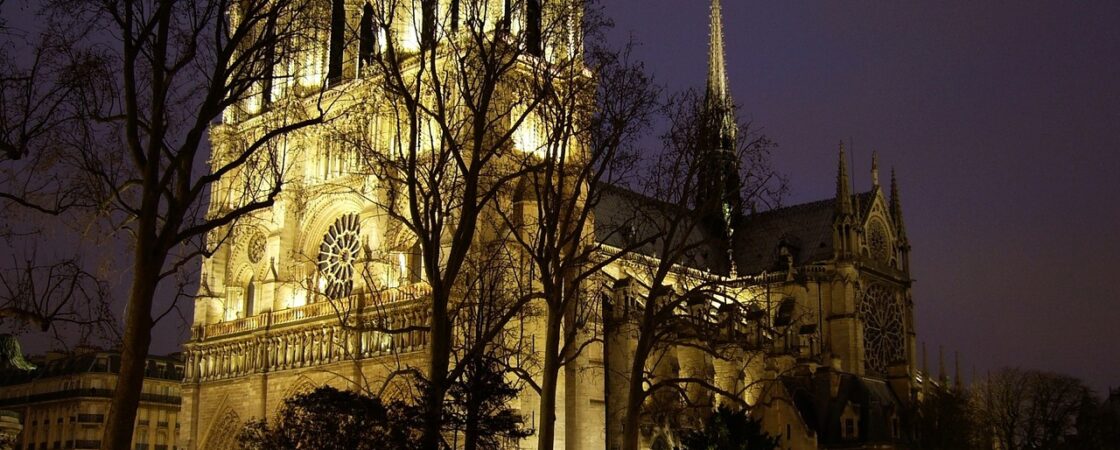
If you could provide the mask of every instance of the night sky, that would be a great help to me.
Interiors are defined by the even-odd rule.
[[[791,181],[788,205],[833,196],[838,141],[848,141],[857,165],[851,170],[861,191],[870,187],[870,152],[878,150],[885,184],[892,166],[898,170],[904,215],[912,245],[912,268],[919,340],[927,343],[931,368],[936,369],[938,346],[944,346],[950,372],[953,352],[960,350],[964,377],[1009,365],[1056,371],[1084,378],[1097,392],[1120,384],[1120,361],[1113,346],[1120,342],[1120,199],[1120,13],[1120,1],[939,1],[935,2],[787,1],[772,2],[725,0],[724,11],[731,90],[743,116],[781,145],[774,160]],[[629,34],[642,43],[637,54],[669,89],[702,88],[706,70],[708,0],[602,0],[618,25],[612,37],[621,43]],[[152,353],[176,352],[186,335],[179,322],[159,327]]]
[[[861,191],[870,188],[870,152],[879,151],[883,184],[888,181],[890,166],[897,168],[905,220],[913,248],[911,260],[919,340],[928,344],[930,368],[936,372],[938,347],[944,345],[948,372],[952,375],[952,354],[959,349],[963,377],[1008,365],[1050,370],[1080,377],[1099,392],[1120,384],[1120,361],[1113,346],[1120,342],[1120,198],[1120,1],[910,2],[833,1],[723,1],[731,91],[743,115],[781,145],[774,162],[789,176],[792,192],[785,204],[816,200],[834,195],[838,141],[850,142],[856,163],[851,170]],[[638,54],[662,83],[672,89],[703,86],[706,68],[708,0],[606,0],[606,10],[618,23],[613,37],[621,41],[631,35],[642,44]]]

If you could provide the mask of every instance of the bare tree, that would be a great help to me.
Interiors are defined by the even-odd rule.
[[[1088,389],[1077,378],[1039,371],[1014,368],[1004,368],[973,386],[972,407],[977,426],[992,433],[997,447],[1011,450],[1026,449],[1059,448],[1068,436],[1074,432],[1077,417],[1084,403],[1090,400]]]
[[[721,384],[695,369],[674,371],[670,367],[677,351],[693,352],[696,359],[721,360],[739,373],[749,366],[760,366],[766,350],[760,318],[764,314],[751,296],[750,278],[737,276],[731,254],[729,224],[738,219],[735,205],[726,205],[718,192],[700,193],[713,175],[709,134],[718,112],[690,92],[668,103],[677,107],[670,110],[670,128],[665,137],[665,147],[642,178],[641,195],[629,195],[630,210],[616,226],[625,227],[628,241],[644,244],[622,264],[634,280],[614,293],[606,316],[608,349],[626,349],[626,358],[611,360],[624,363],[624,367],[608,367],[609,375],[625,381],[615,388],[626,407],[622,412],[622,449],[638,449],[641,423],[647,416],[649,401],[655,402],[664,419],[673,415],[675,405],[712,407],[709,396],[715,394],[725,401],[744,407],[747,390],[756,389],[767,380],[757,379],[747,385]],[[778,202],[775,195],[783,190],[783,183],[767,162],[773,144],[764,136],[750,131],[749,125],[740,125],[743,132],[734,139],[728,164],[735,166],[733,186],[740,188],[732,194],[748,202]]]
[[[53,222],[74,221],[76,210],[94,206],[76,173],[68,170],[65,153],[56,143],[57,133],[64,128],[69,117],[67,107],[75,88],[72,83],[42,83],[42,79],[61,79],[76,69],[40,36],[35,28],[22,23],[12,28],[5,19],[0,25],[0,131],[0,205],[4,205],[6,213],[0,221],[0,237],[13,257],[0,268],[0,315],[18,331],[53,332],[58,344],[69,345],[54,325],[64,324],[65,333],[80,333],[82,343],[94,332],[108,338],[117,334],[110,308],[106,284],[84,268],[78,254],[67,254],[57,257],[50,251],[39,251],[39,241]],[[19,6],[0,2],[0,9]]]
[[[81,342],[86,342],[95,332],[104,337],[114,336],[116,331],[115,324],[108,300],[109,296],[106,284],[87,272],[77,260],[68,260],[42,265],[33,258],[21,262],[13,260],[13,268],[0,270],[0,320],[14,322],[14,329],[27,326],[41,332],[53,331],[57,340],[64,345],[68,342],[59,333],[64,332],[79,333]]]
[[[121,372],[102,441],[103,448],[129,449],[153,325],[170,311],[154,311],[156,291],[165,279],[177,276],[201,256],[213,253],[238,220],[270,206],[284,185],[283,137],[324,120],[324,110],[318,98],[270,99],[273,84],[294,76],[273,69],[292,61],[301,44],[308,43],[322,9],[310,0],[219,0],[188,2],[149,0],[104,1],[90,0],[62,0],[49,3],[41,16],[49,19],[30,70],[4,80],[14,80],[15,102],[4,105],[5,153],[31,163],[14,165],[17,181],[42,179],[45,170],[38,158],[60,162],[59,171],[75,184],[47,182],[28,191],[26,183],[10,182],[5,185],[7,201],[52,213],[65,206],[92,206],[112,234],[125,233],[130,243],[130,285],[124,321]],[[205,170],[209,148],[206,135],[223,116],[238,123],[236,132],[225,126],[215,128],[209,173]],[[231,189],[232,180],[251,180],[251,189]],[[260,112],[254,121],[241,120]]]
[[[538,73],[531,80],[535,91],[546,92],[534,112],[540,123],[538,157],[527,163],[530,168],[515,185],[509,202],[498,204],[498,212],[512,244],[525,263],[519,273],[528,288],[538,293],[543,305],[544,343],[539,369],[540,419],[538,423],[538,449],[552,449],[555,441],[556,395],[560,370],[576,359],[585,347],[597,341],[594,325],[600,320],[599,285],[603,268],[627,254],[642,243],[608,251],[604,240],[594,234],[595,213],[606,190],[632,176],[638,156],[634,146],[641,134],[648,130],[659,105],[659,91],[641,65],[629,57],[632,44],[618,51],[605,43],[602,32],[611,26],[598,9],[589,6],[583,17],[586,53],[578,55],[584,63],[557,64],[557,70]]]
[[[469,362],[485,353],[527,303],[540,294],[521,290],[497,315],[489,315],[483,331],[472,339],[472,347],[455,349],[456,317],[470,304],[465,295],[479,279],[470,266],[507,237],[495,211],[519,179],[541,166],[538,154],[539,106],[552,93],[566,89],[572,73],[582,73],[581,1],[542,2],[534,0],[494,1],[449,1],[449,10],[438,10],[435,2],[388,1],[367,7],[362,23],[375,27],[366,36],[385,39],[359,57],[360,70],[381,97],[378,103],[359,113],[390,132],[369,134],[361,147],[364,165],[384,190],[372,201],[414,241],[424,280],[432,287],[426,376],[430,382],[424,399],[425,437],[422,448],[435,449],[442,438],[444,398],[451,382],[461,376]]]

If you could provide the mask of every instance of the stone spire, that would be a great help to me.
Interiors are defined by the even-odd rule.
[[[707,97],[708,102],[719,102],[724,106],[732,104],[728,86],[725,57],[722,16],[721,0],[712,0],[710,15],[710,35],[708,64]]]
[[[954,363],[955,367],[954,372],[954,382],[955,388],[959,390],[962,389],[962,384],[960,370],[959,352],[955,351],[954,354]]]
[[[921,350],[922,366],[921,370],[922,374],[922,383],[921,387],[923,398],[928,398],[928,394],[931,383],[931,377],[928,365],[926,342],[923,341],[921,345]]]
[[[712,0],[708,74],[698,146],[699,179],[697,185],[696,206],[708,228],[720,238],[722,248],[712,250],[727,254],[728,269],[734,271],[731,255],[733,228],[736,220],[743,212],[736,146],[737,122],[734,115],[734,105],[729,92],[725,60],[721,5],[719,0]]]
[[[905,239],[905,228],[902,215],[898,184],[894,168],[892,166],[891,173],[890,200],[889,211],[891,217],[895,224],[897,232],[901,238]]]
[[[705,104],[708,121],[705,143],[709,148],[734,153],[737,130],[737,122],[734,115],[734,103],[730,93],[726,67],[721,5],[720,0],[712,0],[711,10],[710,36],[708,62],[708,75],[705,96]]]
[[[872,183],[873,187],[877,187],[880,185],[879,180],[879,171],[878,156],[877,151],[874,151],[872,155],[871,175]]]
[[[939,370],[938,379],[942,382],[943,386],[947,384],[947,376],[945,366],[943,346],[939,346]]]
[[[839,150],[839,163],[837,179],[836,198],[836,213],[839,215],[850,215],[853,213],[850,189],[850,178],[849,180],[844,144],[841,140]]]

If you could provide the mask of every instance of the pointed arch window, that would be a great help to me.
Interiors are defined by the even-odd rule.
[[[421,49],[429,49],[434,45],[436,34],[436,26],[437,0],[422,0],[421,7],[421,11],[422,15],[421,19],[422,23],[421,28],[421,40],[420,38]]]
[[[250,279],[247,286],[243,308],[243,313],[245,317],[249,317],[253,315],[256,299],[256,289],[255,276]]]
[[[372,64],[379,50],[377,35],[377,28],[374,15],[375,14],[373,6],[367,2],[363,8],[359,28],[359,71]]]
[[[334,84],[340,81],[342,77],[345,41],[345,29],[346,25],[345,8],[345,0],[332,0],[331,5],[331,18],[329,48],[328,71],[327,75],[329,83]]]
[[[532,55],[540,57],[543,53],[542,38],[542,19],[541,0],[527,0],[526,13],[527,26],[526,35],[526,43],[527,51]]]
[[[460,4],[459,0],[451,0],[450,9],[451,18],[450,16],[451,23],[450,25],[452,32],[457,32],[459,28],[460,16]]]
[[[418,240],[412,247],[409,252],[408,267],[409,277],[409,281],[413,283],[420,282],[423,278],[423,271],[422,248],[420,243]]]

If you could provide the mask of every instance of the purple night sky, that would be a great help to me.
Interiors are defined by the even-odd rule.
[[[892,165],[898,170],[904,214],[913,249],[911,258],[919,340],[927,343],[931,368],[936,369],[938,346],[944,346],[950,372],[953,352],[959,349],[964,377],[1006,365],[1045,369],[1081,377],[1099,392],[1120,384],[1120,360],[1110,347],[1120,341],[1120,280],[1110,278],[1120,267],[1120,76],[1120,2],[1099,0],[990,2],[970,0],[919,2],[723,0],[731,90],[744,115],[782,146],[773,158],[792,183],[787,205],[829,197],[834,194],[837,142],[850,140],[857,166],[851,169],[860,190],[868,189],[871,151],[878,150],[885,183]],[[707,66],[708,0],[601,0],[618,27],[612,35],[621,43],[629,34],[642,43],[637,54],[668,88],[702,87]],[[186,335],[184,324],[171,319],[156,330],[152,353],[176,352]],[[188,301],[183,312],[189,322],[191,315]]]
[[[861,191],[870,187],[870,152],[878,150],[885,184],[891,165],[897,169],[906,224],[913,248],[911,257],[919,341],[927,342],[931,370],[936,371],[938,347],[944,345],[947,370],[952,372],[952,353],[959,349],[963,377],[1009,364],[1066,373],[1085,379],[1097,392],[1120,384],[1120,361],[1110,348],[1120,341],[1120,291],[1113,272],[1120,268],[1120,22],[1120,3],[1100,1],[939,2],[801,1],[759,2],[724,0],[724,18],[731,89],[743,115],[781,145],[774,161],[791,179],[790,204],[830,197],[834,192],[838,141],[852,141],[856,166],[852,170]],[[702,87],[706,69],[708,2],[701,0],[605,0],[607,13],[617,21],[616,37],[621,41],[630,35],[643,44],[637,54],[669,88]]]

